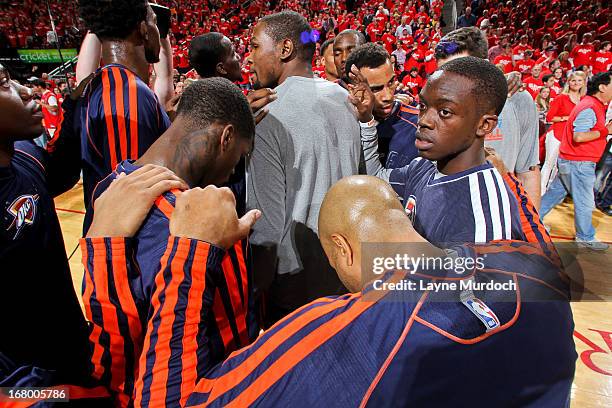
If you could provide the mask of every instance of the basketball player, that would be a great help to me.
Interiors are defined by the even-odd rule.
[[[419,269],[418,274],[390,273],[377,277],[364,265],[362,242],[412,242],[417,253],[443,257],[448,254],[428,243],[412,227],[393,191],[384,181],[368,176],[351,176],[337,182],[327,194],[320,210],[319,227],[320,239],[330,262],[352,294],[315,300],[279,322],[249,346],[238,351],[217,366],[201,366],[199,356],[206,353],[207,344],[196,341],[205,317],[213,313],[207,293],[213,291],[220,268],[221,253],[234,241],[247,235],[254,218],[238,220],[232,195],[228,189],[192,189],[179,196],[170,223],[171,234],[156,280],[153,308],[149,316],[136,388],[135,407],[164,406],[454,406],[459,399],[466,405],[478,407],[505,406],[512,400],[522,406],[564,406],[569,399],[576,357],[572,336],[573,326],[566,286],[557,275],[558,269],[549,259],[526,242],[501,242],[493,246],[460,246],[455,254],[485,255],[482,267],[471,270],[460,278],[451,271]],[[445,294],[445,303],[434,290],[418,289],[420,283],[453,281],[515,282],[514,288],[506,291],[450,289]],[[112,224],[112,215],[104,215],[100,205],[101,227],[96,233],[106,236],[100,242],[116,242],[116,254],[111,265],[115,274],[126,261],[121,248],[125,238],[111,238],[102,224]],[[414,283],[416,289],[393,292],[377,289],[376,279],[391,283],[401,278]],[[83,244],[85,260],[99,255],[100,248]],[[542,301],[527,301],[526,293],[537,294]]]
[[[494,149],[503,160],[507,168],[522,184],[529,198],[533,203],[536,209],[540,209],[540,196],[539,139],[539,124],[537,110],[532,99],[527,91],[521,91],[520,73],[512,72],[505,75],[508,82],[508,98],[499,117],[496,129],[485,137],[485,146]],[[470,56],[487,59],[488,47],[487,37],[477,27],[464,27],[451,32],[444,36],[436,48],[436,58],[439,66],[455,58]]]
[[[97,70],[78,107],[80,118],[76,125],[82,141],[83,184],[85,207],[89,207],[95,185],[110,173],[123,160],[139,158],[170,125],[168,116],[155,95],[148,86],[150,64],[158,62],[160,53],[160,37],[155,14],[146,0],[83,0],[78,2],[80,15],[88,29],[102,41],[102,59],[106,65]]]
[[[144,346],[144,329],[152,305],[159,300],[153,296],[154,288],[162,283],[155,280],[160,261],[165,262],[164,252],[170,233],[168,226],[178,190],[174,190],[161,196],[130,244],[130,263],[124,271],[113,280],[106,275],[112,266],[89,259],[86,268],[83,299],[86,306],[86,315],[94,327],[90,337],[94,350],[92,361],[95,377],[103,381],[115,395],[117,403],[123,406],[129,405],[132,397],[139,352]],[[247,101],[239,88],[224,78],[209,78],[195,81],[184,91],[178,106],[177,116],[171,126],[138,161],[122,161],[113,173],[99,183],[94,192],[94,198],[98,197],[120,173],[130,174],[151,163],[168,168],[186,183],[183,188],[226,183],[238,161],[252,150],[255,126],[254,119]],[[199,357],[201,366],[217,363],[236,348],[249,344],[257,336],[258,328],[255,320],[251,278],[245,265],[246,241],[232,243],[232,247],[222,256],[220,274],[216,278],[216,290],[208,294],[214,313],[207,316],[206,331],[202,331],[198,344],[205,342],[209,345]],[[111,245],[106,255],[107,262],[112,263],[120,250]],[[168,345],[158,342],[157,349],[172,352]],[[97,233],[95,221],[88,230],[87,236]]]
[[[437,244],[456,242],[486,242],[502,239],[510,239],[549,242],[551,237],[535,222],[539,217],[516,179],[507,175],[502,176],[485,158],[484,138],[497,127],[497,120],[506,100],[507,84],[503,74],[487,61],[473,57],[462,57],[444,64],[430,77],[420,96],[419,128],[415,143],[420,157],[401,169],[384,169],[378,160],[376,130],[374,126],[362,128],[362,140],[368,173],[388,180],[400,197],[416,230],[430,241]],[[353,68],[353,99],[360,113],[371,112],[373,96],[368,89],[367,82],[357,68]],[[512,187],[505,185],[504,176]]]
[[[379,152],[382,152],[386,159],[385,167],[389,169],[403,167],[407,165],[418,156],[418,151],[415,146],[415,137],[419,112],[417,107],[395,100],[395,93],[398,86],[398,81],[389,54],[382,46],[372,43],[368,43],[355,48],[351,53],[346,61],[347,67],[356,66],[367,81],[374,97],[373,115],[380,143],[383,147],[379,147]]]
[[[189,48],[189,58],[190,64],[201,78],[222,77],[234,82],[242,81],[241,63],[240,58],[231,40],[222,34],[217,32],[211,32],[195,37],[191,42]],[[255,119],[258,124],[267,113],[265,106],[277,98],[276,92],[272,89],[268,88],[262,88],[257,90],[251,91],[247,94],[247,98],[251,106],[253,113],[258,113]]]
[[[41,106],[34,101],[30,90],[12,81],[7,69],[0,64],[0,186],[0,261],[2,271],[0,279],[0,324],[3,328],[0,337],[0,387],[43,387],[71,384],[70,390],[75,399],[109,395],[103,388],[90,388],[96,385],[88,374],[88,360],[87,323],[84,319],[74,290],[60,226],[55,209],[53,198],[71,188],[79,178],[79,139],[59,130],[52,154],[33,144],[32,140],[43,133]],[[75,98],[82,92],[83,83],[63,105],[66,117],[72,117]]]
[[[363,33],[356,30],[348,29],[339,33],[335,38],[333,44],[334,63],[336,68],[338,79],[337,83],[344,88],[347,89],[347,84],[349,81],[348,72],[345,71],[346,61],[353,49],[366,43],[366,39]]]

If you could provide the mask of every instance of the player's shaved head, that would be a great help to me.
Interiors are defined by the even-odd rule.
[[[353,292],[360,291],[365,280],[361,268],[361,242],[422,242],[423,240],[414,230],[395,192],[384,180],[370,176],[348,176],[337,182],[327,193],[321,207],[318,220],[319,238],[332,267],[336,270],[340,278],[347,288]]]

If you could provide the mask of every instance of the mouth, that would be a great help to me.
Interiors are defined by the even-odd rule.
[[[383,111],[385,115],[389,115],[391,112],[393,108],[393,104],[388,104],[390,105],[385,105],[382,107],[382,111]]]
[[[420,151],[428,150],[434,146],[434,143],[432,139],[425,137],[419,132],[417,132],[416,137],[415,143],[415,147]]]

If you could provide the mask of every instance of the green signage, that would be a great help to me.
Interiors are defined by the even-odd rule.
[[[19,56],[22,61],[28,63],[62,63],[58,49],[21,49],[17,51]],[[64,62],[69,60],[77,56],[77,49],[61,49],[61,51]]]

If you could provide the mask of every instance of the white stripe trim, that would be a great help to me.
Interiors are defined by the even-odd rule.
[[[501,175],[497,170],[493,169],[492,171],[496,178],[502,201],[502,205],[504,218],[505,239],[512,239],[511,226],[511,220],[512,216],[510,208],[510,200],[506,184]]]
[[[496,186],[490,171],[486,171],[488,172],[483,172],[483,175],[487,191],[489,204],[489,214],[490,214],[493,231],[493,240],[498,240],[502,239],[502,233],[501,216],[500,212]]]
[[[487,168],[487,169],[480,170],[476,172],[462,176],[458,178],[451,180],[432,183],[432,181],[436,181],[440,179],[435,179],[434,177],[430,177],[430,179],[427,184],[427,186],[435,186],[444,184],[451,183],[462,180],[467,177],[481,173],[486,171],[491,170],[491,168]],[[448,175],[446,175],[446,177],[451,177]]]
[[[478,173],[469,174],[470,193],[475,225],[474,243],[482,243],[486,242],[487,233],[486,228],[486,224],[483,212],[481,200],[479,182],[478,177]]]

